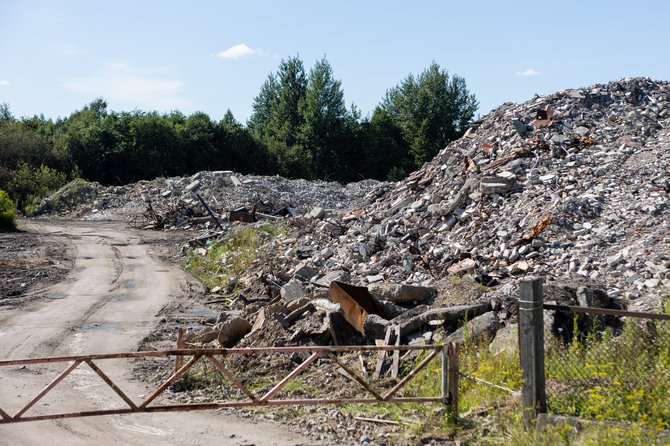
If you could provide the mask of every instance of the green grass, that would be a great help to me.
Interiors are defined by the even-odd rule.
[[[640,423],[660,429],[670,429],[670,409],[667,404],[670,399],[670,321],[644,321],[629,319],[620,335],[614,336],[611,331],[604,331],[601,336],[592,335],[581,341],[576,341],[567,346],[556,343],[548,351],[546,357],[546,378],[549,410],[587,418],[621,420]]]
[[[283,229],[275,225],[265,224],[256,226],[233,225],[223,241],[215,242],[209,246],[205,255],[199,254],[197,249],[188,250],[185,268],[210,288],[219,286],[225,289],[232,280],[236,280],[236,290],[245,285],[236,279],[254,262],[263,251],[262,247],[271,239],[283,233]]]

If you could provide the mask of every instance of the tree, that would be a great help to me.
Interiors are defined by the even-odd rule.
[[[282,60],[277,74],[270,73],[259,94],[254,100],[253,107],[254,112],[250,118],[249,125],[256,135],[266,138],[272,138],[281,142],[289,147],[296,144],[299,130],[302,124],[303,120],[299,110],[299,105],[306,93],[307,82],[302,60],[298,56]]]
[[[402,130],[403,136],[409,147],[409,153],[415,167],[419,167],[425,162],[433,158],[439,150],[462,135],[470,123],[478,106],[475,96],[468,91],[464,79],[458,76],[449,77],[448,72],[440,68],[438,64],[434,62],[416,78],[411,74],[398,85],[388,91],[380,106],[390,117],[393,122]]]
[[[0,105],[0,123],[10,122],[14,122],[14,118],[7,103],[3,103],[1,104]]]
[[[332,67],[324,57],[310,70],[306,94],[301,100],[299,110],[303,120],[300,131],[301,143],[312,153],[313,173],[314,178],[322,178],[336,170],[338,163],[338,156],[339,146],[342,141],[346,115],[346,108],[340,81],[334,79]]]

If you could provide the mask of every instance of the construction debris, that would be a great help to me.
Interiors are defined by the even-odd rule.
[[[139,227],[198,229],[202,236],[193,238],[197,256],[207,254],[215,223],[192,193],[197,190],[218,220],[258,226],[261,220],[284,219],[286,232],[263,247],[256,262],[238,279],[247,286],[231,305],[251,326],[238,345],[373,342],[384,339],[390,327],[397,325],[401,342],[426,342],[441,339],[436,333],[457,337],[464,320],[470,320],[468,331],[488,333],[513,322],[515,315],[509,300],[517,295],[516,282],[527,273],[546,277],[549,299],[561,289],[593,288],[602,280],[609,305],[622,305],[639,311],[659,311],[662,296],[670,291],[670,237],[668,197],[670,190],[670,84],[638,77],[534,98],[524,104],[505,103],[474,124],[462,138],[449,144],[419,170],[397,183],[367,181],[348,185],[218,172],[202,172],[189,177],[162,179],[120,187],[92,187],[90,202],[76,211],[90,220],[105,218],[113,212],[124,215],[142,214],[134,222]],[[477,293],[448,292],[464,283],[475,284]],[[137,209],[148,202],[149,209]]]

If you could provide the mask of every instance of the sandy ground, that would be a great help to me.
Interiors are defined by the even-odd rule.
[[[160,310],[190,292],[189,279],[177,265],[166,260],[155,247],[160,244],[161,233],[140,232],[128,228],[124,223],[41,220],[23,220],[20,225],[24,232],[15,237],[28,246],[28,250],[4,251],[5,263],[19,263],[29,272],[32,265],[50,273],[39,280],[23,282],[27,292],[17,293],[17,278],[5,277],[0,308],[0,359],[17,359],[49,356],[120,352],[137,350],[139,342],[157,327]],[[254,422],[211,411],[120,415],[7,424],[0,424],[0,445],[87,445],[92,444],[127,445],[168,444],[191,445],[293,445],[314,443],[275,424]],[[51,393],[28,411],[26,415],[124,407],[124,403],[86,366],[80,366]],[[12,415],[69,365],[59,364],[0,367],[0,408]],[[133,366],[128,360],[100,361],[100,368],[115,381],[124,392],[137,402],[151,390],[143,381],[132,376]],[[10,246],[14,236],[2,233],[4,248]],[[61,259],[39,259],[57,251]]]

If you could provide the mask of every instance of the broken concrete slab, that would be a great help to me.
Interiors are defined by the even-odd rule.
[[[384,299],[396,303],[421,302],[428,298],[436,296],[437,292],[437,289],[433,287],[425,287],[413,285],[389,283],[373,283],[368,286],[368,290],[372,293],[380,296]]]
[[[330,287],[331,282],[340,282],[344,283],[350,281],[350,275],[347,271],[341,270],[336,270],[330,272],[319,278],[314,281],[316,285],[324,287]]]
[[[326,214],[326,210],[321,207],[315,206],[317,207],[313,207],[309,212],[308,215],[310,218],[320,220],[324,218]]]
[[[280,293],[281,297],[287,302],[290,302],[294,300],[304,298],[305,296],[305,291],[300,281],[296,279],[291,279],[288,283],[281,288]]]
[[[216,325],[216,329],[218,330],[218,337],[216,338],[219,344],[223,347],[231,347],[245,335],[251,331],[252,327],[250,323],[245,319],[238,317],[232,317],[221,323]]]
[[[490,311],[467,321],[465,325],[454,332],[445,339],[445,343],[455,342],[453,343],[463,344],[466,339],[476,341],[480,339],[493,338],[499,328],[500,322],[495,311]]]

